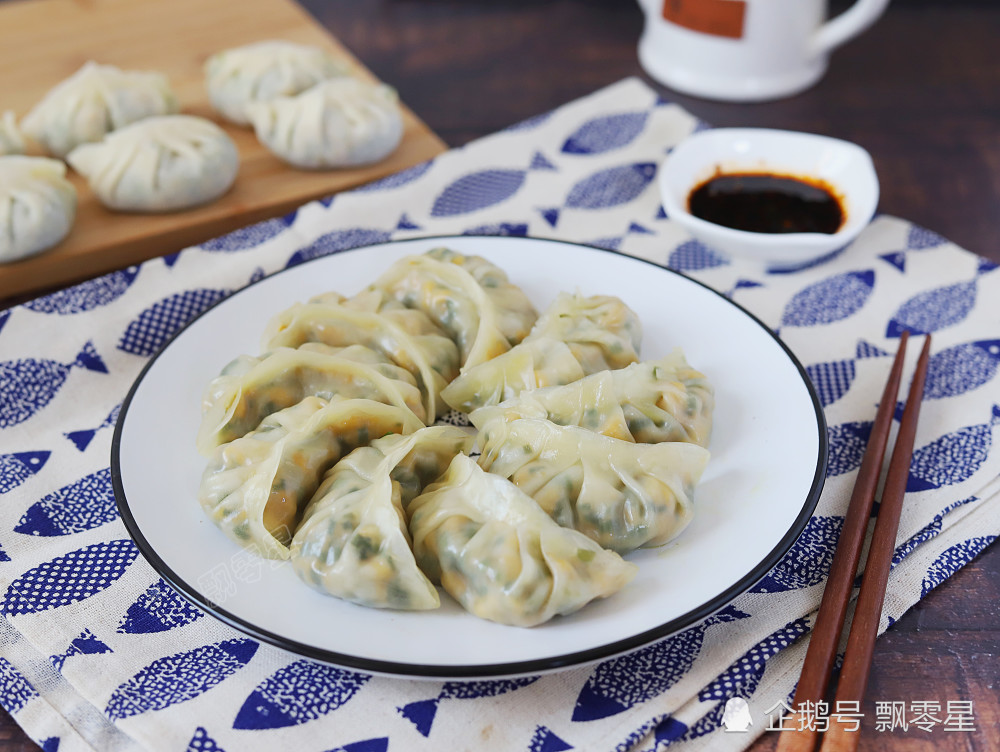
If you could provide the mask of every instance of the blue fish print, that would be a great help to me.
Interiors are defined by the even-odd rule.
[[[928,593],[951,576],[977,556],[996,539],[996,536],[985,536],[972,538],[952,546],[941,554],[936,561],[931,564],[922,582],[921,591],[921,598],[925,597]]]
[[[906,244],[907,249],[912,249],[919,250],[936,247],[947,242],[943,237],[927,229],[914,225],[909,228]]]
[[[624,237],[608,237],[606,238],[600,238],[587,241],[587,245],[608,250],[619,250]]]
[[[39,472],[44,466],[51,454],[49,451],[27,451],[0,455],[0,494],[7,493],[20,485],[26,480]]]
[[[768,637],[745,654],[699,693],[699,699],[703,701],[718,701],[717,705],[690,728],[683,737],[685,741],[703,736],[720,728],[725,706],[725,701],[736,696],[748,698],[754,694],[765,672],[767,661],[782,650],[791,645],[809,631],[807,619],[803,618],[792,622]]]
[[[949,505],[934,517],[933,520],[895,549],[891,564],[893,568],[920,546],[938,535],[942,528],[943,519],[951,512],[964,505],[978,501],[977,497],[973,496]]]
[[[977,296],[977,278],[996,267],[983,258],[978,265],[976,276],[971,280],[944,286],[919,293],[902,304],[892,316],[887,326],[886,337],[899,337],[904,330],[914,334],[927,334],[952,326],[964,320],[975,307]]]
[[[795,543],[774,567],[750,592],[759,593],[774,593],[815,586],[826,579],[843,524],[843,518],[839,516],[816,516],[809,520]]]
[[[5,553],[1,547],[0,549],[0,562],[6,562],[11,561],[11,559],[9,555]]]
[[[412,182],[423,176],[432,167],[433,159],[414,166],[351,190],[355,193],[361,193],[394,189]]]
[[[111,648],[95,636],[89,629],[85,629],[80,635],[72,640],[66,650],[61,654],[50,656],[49,660],[57,670],[61,671],[67,659],[74,655],[92,655],[112,652]]]
[[[570,154],[589,155],[598,154],[620,148],[632,142],[645,128],[649,112],[639,111],[597,117],[587,121],[569,136],[563,144],[561,151]]]
[[[199,726],[196,729],[188,745],[186,752],[226,752],[210,735],[204,727]]]
[[[0,362],[0,429],[9,427],[25,421],[47,405],[62,387],[73,368],[80,367],[93,372],[108,373],[107,369],[91,342],[87,342],[73,362],[63,363],[54,360],[29,358]]]
[[[975,389],[993,379],[1000,364],[1000,339],[976,341],[955,346],[935,354],[929,359],[924,395],[924,399],[932,399],[952,397]]]
[[[9,309],[4,311],[0,311],[0,331],[2,331],[10,316],[11,312]]]
[[[857,360],[875,357],[886,357],[887,353],[862,340],[857,343],[854,359],[845,360],[814,364],[806,367],[806,371],[816,390],[822,406],[825,407],[837,401],[848,392],[856,376],[856,369],[855,364]]]
[[[593,672],[578,696],[572,717],[572,721],[590,721],[608,717],[623,712],[638,703],[648,701],[670,688],[688,672],[700,652],[707,629],[714,625],[746,618],[750,615],[729,606],[699,624],[671,637],[627,655],[600,663]]]
[[[386,241],[391,237],[391,233],[375,229],[357,228],[335,231],[319,237],[309,245],[294,252],[286,264],[287,269],[309,260],[360,246],[378,243]]]
[[[128,290],[140,272],[140,266],[133,266],[126,269],[113,272],[102,276],[30,301],[24,304],[26,308],[39,313],[64,315],[80,313],[99,307],[107,305],[120,297]]]
[[[228,234],[210,240],[200,245],[201,250],[209,252],[236,252],[256,247],[287,230],[294,220],[295,213],[283,217],[275,218],[241,228]]]
[[[945,435],[914,451],[906,490],[910,492],[930,490],[962,482],[973,475],[988,457],[992,443],[992,430],[1000,421],[1000,407],[993,405],[990,422],[966,427]]]
[[[462,235],[481,236],[503,236],[526,237],[528,234],[528,226],[526,223],[506,222],[501,223],[482,225],[463,231]]]
[[[407,213],[403,213],[398,221],[395,229],[398,231],[407,230],[421,230],[422,227],[412,220]]]
[[[545,726],[540,725],[536,727],[526,752],[564,752],[575,748],[566,742]]]
[[[431,216],[444,217],[468,213],[486,208],[500,203],[508,199],[520,190],[527,176],[527,170],[499,169],[489,169],[468,174],[449,184],[436,198],[432,207]]]
[[[905,266],[906,256],[905,252],[892,252],[885,254],[880,254],[878,258],[882,259],[900,271],[905,273]]]
[[[558,168],[540,152],[535,152],[529,166],[533,170],[547,170],[558,171]]]
[[[247,664],[257,651],[259,643],[248,639],[231,639],[162,658],[151,663],[121,685],[112,694],[104,711],[109,720],[116,721],[190,700],[219,684]]]
[[[670,254],[666,262],[666,267],[679,271],[694,271],[728,265],[730,261],[696,240],[689,240],[678,245]]]
[[[9,616],[41,612],[83,600],[105,590],[118,580],[138,555],[138,550],[129,538],[98,543],[71,552],[44,563],[26,572],[11,583],[0,606],[0,613]]]
[[[158,579],[133,603],[129,606],[118,627],[117,632],[127,634],[145,634],[162,632],[191,623],[201,617],[204,613],[191,605],[162,580]]]
[[[18,533],[44,537],[63,536],[98,527],[118,518],[111,481],[111,472],[109,468],[104,468],[48,495],[28,508],[14,529]]]
[[[828,478],[851,472],[860,466],[870,435],[873,423],[869,421],[850,422],[828,427],[829,455],[827,474]]]
[[[15,714],[19,711],[34,697],[38,696],[38,692],[12,664],[4,658],[0,656],[0,704],[8,713]]]
[[[41,746],[42,752],[58,752],[60,741],[60,737],[49,737],[41,742]]]
[[[575,184],[570,191],[565,202],[566,207],[584,209],[600,209],[619,206],[635,199],[646,189],[656,175],[656,165],[652,163],[635,163],[605,169],[591,175]]]
[[[517,679],[471,682],[446,682],[436,698],[410,703],[397,709],[405,718],[414,724],[419,732],[425,737],[429,736],[439,703],[447,699],[472,699],[498,696],[521,688],[537,681],[538,677],[526,677]]]
[[[871,295],[875,282],[875,270],[867,270],[839,274],[808,286],[796,294],[786,306],[782,316],[782,326],[793,326],[806,327],[832,323],[849,317],[862,308]]]
[[[347,744],[327,752],[387,752],[389,744],[389,737],[379,737]]]
[[[118,344],[118,349],[131,354],[145,357],[153,354],[179,329],[190,320],[229,294],[229,290],[198,288],[174,294],[162,299],[142,312],[139,316],[128,325]]]
[[[71,440],[80,452],[84,452],[98,431],[114,425],[118,418],[121,406],[119,402],[109,413],[99,426],[91,429],[86,429],[65,433],[64,436]]]
[[[279,670],[263,682],[247,697],[237,715],[233,725],[234,729],[273,729],[305,723],[330,713],[348,702],[369,679],[369,675],[333,667],[307,660],[298,660]]]

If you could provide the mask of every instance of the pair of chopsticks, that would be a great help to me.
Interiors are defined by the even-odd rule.
[[[908,335],[904,331],[876,416],[847,512],[792,705],[796,714],[823,701],[830,678],[861,553],[887,443],[900,382]],[[851,702],[859,711],[868,680],[910,466],[919,411],[925,383],[931,338],[927,335],[910,388],[889,466],[834,701],[834,708],[847,707]],[[820,732],[821,724],[787,725],[779,738],[778,752],[814,752]],[[823,732],[821,752],[846,752],[857,747],[860,731],[845,724],[827,723]]]

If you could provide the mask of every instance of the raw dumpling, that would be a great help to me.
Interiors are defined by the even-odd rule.
[[[354,308],[339,302],[297,304],[279,314],[271,320],[264,334],[262,346],[265,351],[281,347],[297,347],[305,343],[316,342],[338,347],[356,343],[379,351],[412,374],[424,395],[426,413],[430,420],[447,409],[439,398],[440,390],[458,373],[458,352],[456,346],[422,312],[405,309],[407,315],[401,327],[399,318]]]
[[[537,313],[525,294],[509,281],[505,273],[481,257],[461,255],[443,247],[424,254],[405,257],[396,262],[370,288],[375,291],[381,290],[410,308],[415,308],[424,312],[455,341],[459,349],[463,370],[487,361],[507,350],[526,335],[537,318]]]
[[[500,404],[480,408],[469,416],[478,428],[499,417],[508,421],[520,418],[542,418],[560,425],[578,426],[629,442],[653,443],[684,440],[707,448],[711,434],[714,397],[712,388],[705,376],[688,365],[682,351],[678,347],[668,356],[656,361],[636,363],[619,370],[598,372],[569,384],[522,392],[517,396]]]
[[[363,399],[336,400],[332,402],[308,396],[297,404],[266,417],[257,429],[215,450],[204,472],[198,496],[203,508],[215,524],[231,539],[267,558],[288,559],[288,546],[306,503],[312,498],[325,471],[353,449],[367,444],[373,438],[392,433],[409,433],[423,426],[408,410]]]
[[[268,40],[222,51],[210,57],[204,67],[207,89],[211,103],[226,119],[241,125],[250,123],[245,109],[248,103],[296,95],[327,79],[347,74],[347,68],[326,51],[318,47],[279,40]]]
[[[197,441],[198,450],[207,456],[217,446],[233,440],[256,428],[267,415],[292,406],[310,395],[325,398],[364,398],[410,410],[420,422],[426,419],[421,394],[409,372],[391,364],[365,362],[320,345],[278,349],[259,357],[243,355],[231,362],[209,385],[204,396],[202,421]]]
[[[501,418],[484,424],[478,436],[482,451],[479,461],[484,469],[509,479],[532,498],[560,525],[577,529],[604,547],[624,554],[640,547],[664,544],[680,533],[692,519],[694,489],[707,463],[709,452],[695,444],[680,442],[636,444],[610,438],[578,427],[558,426],[547,420],[521,419],[508,422]]]
[[[169,115],[144,119],[108,134],[101,142],[79,146],[68,155],[67,160],[76,171],[85,177],[102,204],[114,210],[138,212],[167,212],[191,208],[217,199],[231,187],[238,171],[239,157],[235,144],[223,130],[209,120],[185,115]]]
[[[10,155],[0,157],[0,263],[10,262],[36,254],[57,244],[67,235],[74,222],[77,202],[76,188],[65,178],[66,167],[61,161],[46,158]]]
[[[176,113],[180,108],[165,76],[154,72],[124,71],[112,65],[100,65],[91,61],[50,91],[41,102],[31,110],[21,123],[24,132],[39,142],[53,155],[63,157],[80,144],[99,141],[109,132],[147,117]]]
[[[25,154],[25,145],[24,140],[15,118],[14,113],[10,111],[5,111],[0,119],[0,156]]]
[[[511,398],[525,390],[571,383],[586,375],[610,368],[620,368],[637,360],[641,333],[638,317],[619,298],[599,295],[587,297],[561,293],[536,323],[527,337],[512,349],[474,367],[468,368],[442,392],[442,399],[458,411],[467,412]]]
[[[607,597],[621,589],[633,578],[639,568],[572,529],[560,527],[528,496],[504,478],[483,471],[471,458],[461,454],[454,458],[445,477],[410,504],[410,529],[417,561],[429,578],[440,583],[466,610],[479,617],[504,624],[527,627],[538,625],[557,615],[573,613],[595,598]]]
[[[375,440],[370,446],[357,449],[336,464],[327,474],[309,506],[291,543],[291,561],[298,576],[315,589],[365,606],[417,610],[436,608],[441,604],[435,588],[417,566],[411,548],[404,508],[446,469],[455,455],[469,452],[475,437],[454,426],[431,426],[405,436],[394,435]]]
[[[326,80],[293,97],[278,97],[268,100],[247,103],[245,110],[259,141],[280,158],[294,166],[305,169],[327,169],[371,164],[380,161],[396,149],[403,135],[403,122],[395,90],[383,84],[373,85],[351,77],[340,77]]]

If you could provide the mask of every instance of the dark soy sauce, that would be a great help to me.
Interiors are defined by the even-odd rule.
[[[761,233],[836,233],[843,223],[846,214],[841,203],[830,187],[821,180],[765,173],[719,173],[694,188],[689,195],[689,212],[705,221],[739,230]]]

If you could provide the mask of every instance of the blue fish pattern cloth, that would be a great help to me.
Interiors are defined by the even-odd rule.
[[[768,711],[790,698],[875,412],[901,333],[935,336],[883,630],[1000,536],[1000,341],[1000,276],[995,265],[961,249],[931,230],[881,214],[852,246],[795,269],[767,270],[728,258],[688,236],[663,211],[656,186],[657,165],[681,139],[708,126],[634,78],[401,172],[140,266],[130,267],[0,312],[0,616],[3,620],[0,702],[46,752],[115,748],[220,752],[298,749],[320,752],[474,749],[484,752],[743,750],[768,725]],[[798,356],[825,412],[829,452],[825,490],[811,519],[785,555],[744,594],[684,630],[609,659],[548,674],[468,680],[407,681],[324,664],[273,647],[206,614],[149,565],[129,538],[115,503],[108,449],[127,389],[154,354],[190,320],[248,282],[316,258],[372,243],[432,235],[540,236],[589,244],[633,255],[684,273],[750,310]],[[725,702],[738,697],[748,702],[752,723],[744,733],[727,733],[722,724]]]

